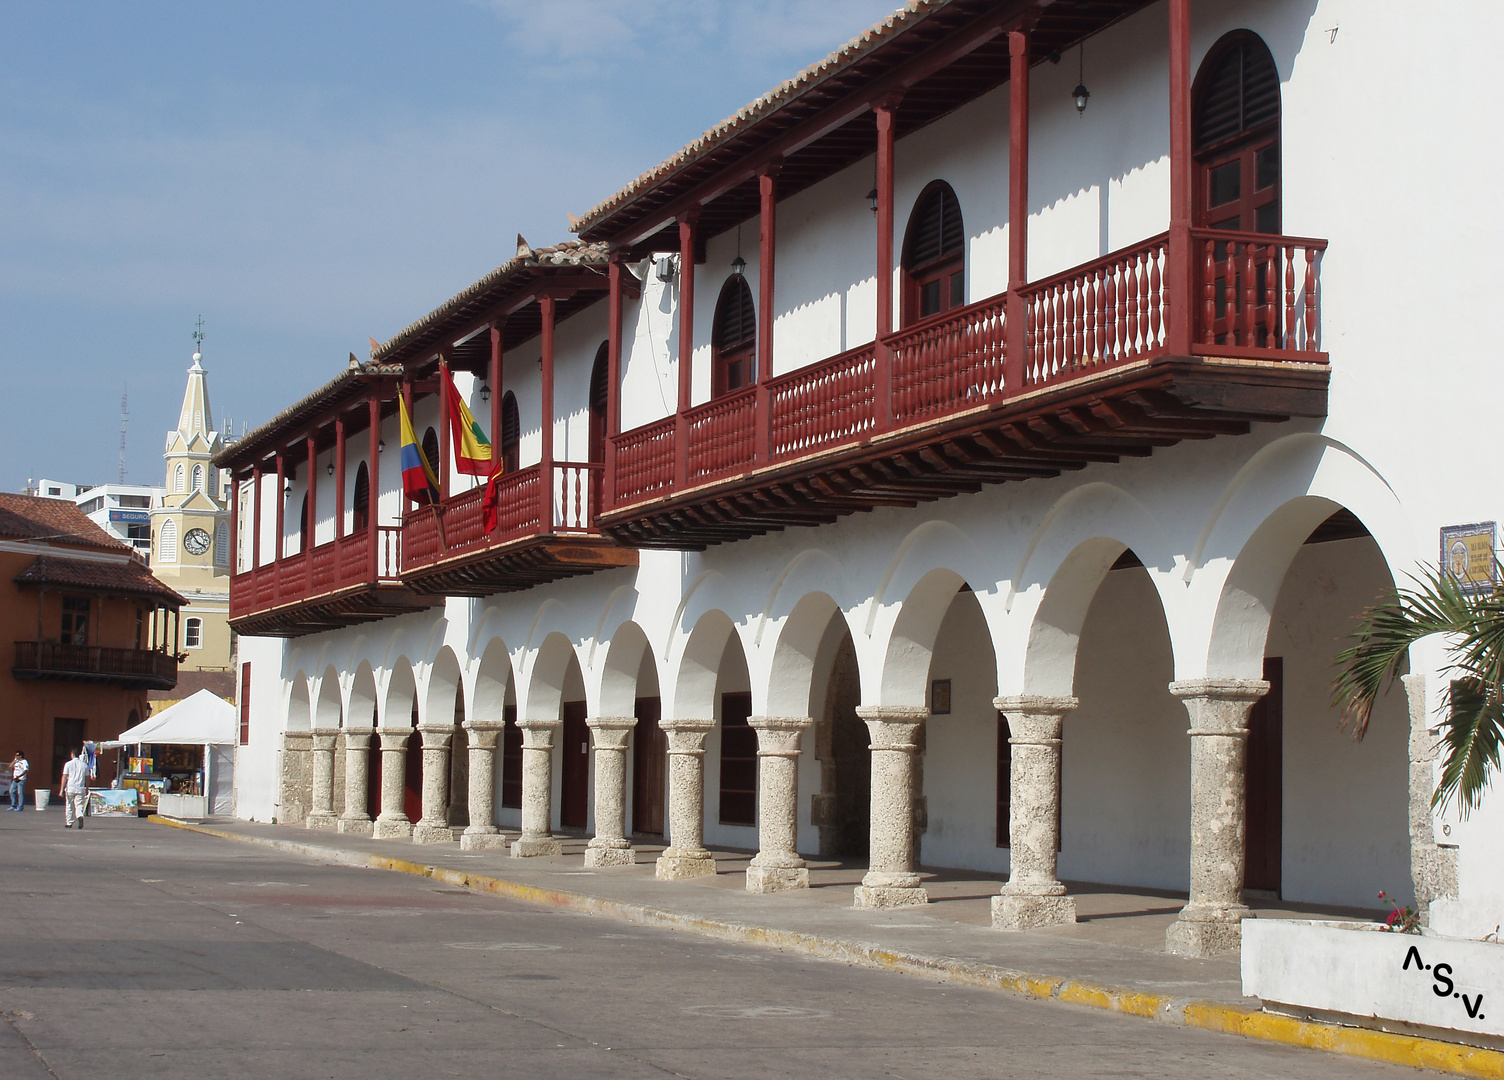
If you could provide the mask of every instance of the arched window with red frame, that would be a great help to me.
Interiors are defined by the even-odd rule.
[[[713,376],[712,396],[717,397],[745,387],[755,381],[756,313],[750,288],[742,275],[733,274],[724,284],[716,305],[712,336]]]
[[[905,325],[944,311],[965,305],[965,233],[958,199],[949,184],[942,180],[934,180],[920,194],[910,218],[904,242],[902,262],[904,277],[902,320]]]
[[[504,395],[502,405],[501,436],[501,456],[503,473],[515,472],[519,466],[520,422],[517,402],[513,392],[507,391]]]
[[[358,468],[353,489],[352,504],[352,534],[359,535],[367,531],[369,524],[370,495],[368,470],[366,462],[361,462]]]
[[[1261,38],[1246,29],[1225,34],[1210,50],[1200,68],[1193,89],[1193,151],[1195,159],[1196,197],[1193,224],[1203,228],[1276,234],[1281,231],[1280,192],[1280,133],[1281,111],[1279,76],[1272,54]]]
[[[609,341],[600,343],[592,369],[589,387],[589,417],[588,460],[592,463],[605,462],[604,452],[607,429],[608,389],[608,363]]]

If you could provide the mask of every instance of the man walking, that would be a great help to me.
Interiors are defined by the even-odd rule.
[[[13,811],[24,811],[25,785],[29,770],[29,763],[22,752],[18,750],[11,764],[11,783],[9,793],[10,804],[9,809]]]
[[[88,769],[86,757],[79,751],[73,751],[63,769],[61,787],[65,809],[65,827],[73,828],[75,820],[80,831],[84,826]]]

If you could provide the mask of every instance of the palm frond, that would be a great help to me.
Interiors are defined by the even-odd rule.
[[[1432,799],[1432,808],[1444,808],[1456,798],[1464,818],[1478,806],[1490,773],[1499,770],[1504,749],[1504,710],[1497,689],[1472,678],[1453,680],[1445,696],[1444,708],[1449,719],[1443,726],[1443,741],[1446,751],[1440,778]]]

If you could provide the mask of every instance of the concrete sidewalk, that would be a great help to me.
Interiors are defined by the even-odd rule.
[[[865,867],[827,861],[810,861],[811,889],[765,896],[746,893],[744,871],[752,853],[716,851],[718,875],[676,882],[656,881],[653,864],[662,847],[640,842],[635,866],[590,870],[583,867],[584,837],[562,837],[564,855],[514,859],[501,852],[463,852],[458,845],[381,841],[320,830],[228,820],[193,826],[158,818],[161,822],[335,863],[421,874],[472,889],[596,915],[669,927],[720,939],[777,947],[832,959],[1116,1011],[1168,1023],[1207,1028],[1466,1076],[1504,1078],[1504,1054],[1390,1033],[1303,1021],[1261,1013],[1258,1000],[1242,997],[1238,955],[1196,960],[1172,956],[1164,951],[1164,932],[1185,900],[1183,895],[1072,884],[1080,919],[1077,925],[1006,934],[990,928],[990,901],[1002,882],[986,874],[932,870],[923,873],[932,902],[928,907],[881,911],[856,910],[850,905]],[[1272,903],[1255,911],[1260,918],[1367,918],[1376,913]]]

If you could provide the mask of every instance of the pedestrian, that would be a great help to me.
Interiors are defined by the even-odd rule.
[[[24,810],[25,787],[29,769],[29,763],[22,751],[18,750],[11,764],[11,782],[9,794],[10,802],[9,810],[18,811]]]
[[[79,829],[83,830],[87,795],[87,785],[88,767],[85,754],[81,751],[71,751],[69,761],[64,765],[60,787],[65,807],[65,827],[73,828],[75,820]]]

